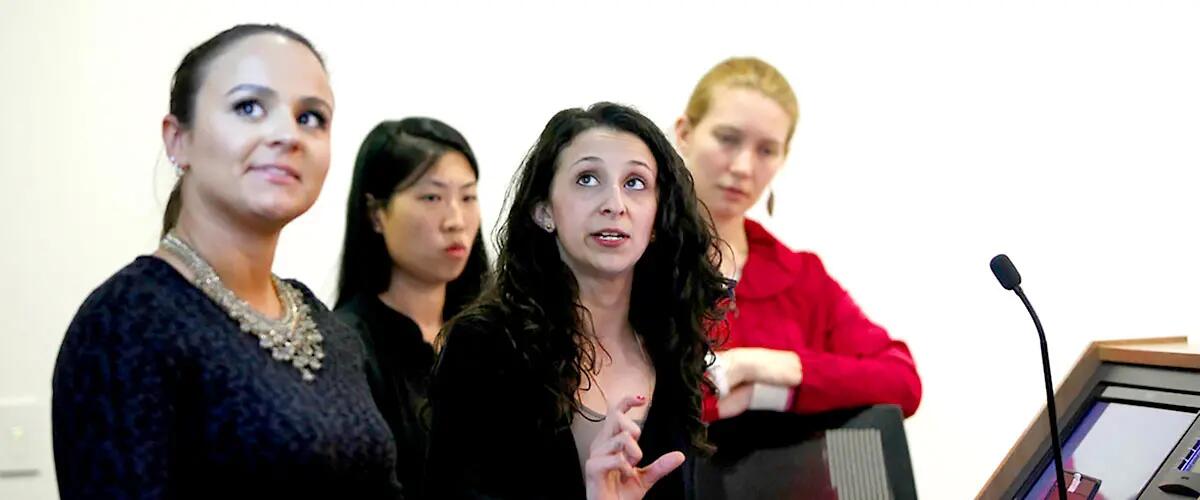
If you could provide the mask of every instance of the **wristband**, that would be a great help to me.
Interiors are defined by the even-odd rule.
[[[767,410],[781,412],[787,410],[789,406],[792,387],[782,386],[763,383],[754,383],[748,409],[753,410]]]

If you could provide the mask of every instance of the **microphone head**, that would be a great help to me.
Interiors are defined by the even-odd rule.
[[[993,273],[1002,286],[1008,290],[1012,290],[1021,284],[1021,279],[1020,275],[1007,255],[1000,254],[991,259],[990,266]]]

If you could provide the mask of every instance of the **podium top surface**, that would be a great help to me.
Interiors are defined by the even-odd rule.
[[[1186,337],[1163,337],[1157,338],[1103,341],[1095,342],[1096,353],[1100,361],[1188,369],[1200,369],[1200,345],[1189,344]]]

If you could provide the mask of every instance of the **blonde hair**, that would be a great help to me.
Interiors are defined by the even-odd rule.
[[[785,152],[795,130],[798,120],[798,101],[794,92],[787,80],[775,67],[760,59],[753,57],[736,57],[722,61],[709,70],[699,81],[693,91],[685,109],[685,118],[695,127],[707,113],[716,89],[721,87],[750,89],[758,91],[778,104],[791,118],[784,146]]]

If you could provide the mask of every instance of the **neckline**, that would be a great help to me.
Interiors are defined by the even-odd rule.
[[[606,414],[598,412],[581,403],[579,405],[579,413],[585,417],[589,422],[596,423],[602,423],[606,420],[607,416]],[[644,417],[640,419],[634,419],[632,420],[640,426],[644,426],[645,421],[647,421],[651,410],[649,402]]]
[[[182,272],[169,262],[162,258],[153,254],[144,254],[136,257],[134,261],[136,263],[140,262],[146,265],[162,269],[165,273],[177,279],[183,283],[188,285],[197,292],[202,294]]]
[[[395,323],[408,333],[413,334],[420,342],[429,345],[433,345],[425,340],[419,325],[410,317],[404,313],[393,308],[374,294],[363,294],[361,297],[367,301],[367,308],[374,310],[374,314],[381,316],[390,322]],[[391,340],[401,335],[394,334],[406,332],[389,332],[389,335],[384,335]]]

